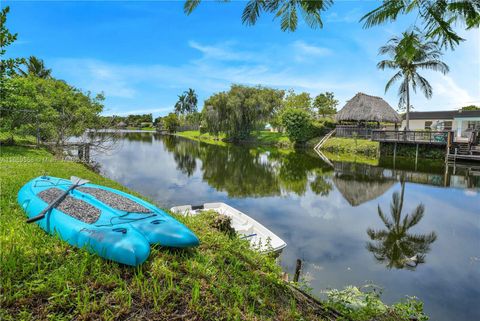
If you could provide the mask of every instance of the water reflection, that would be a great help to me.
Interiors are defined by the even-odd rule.
[[[384,194],[387,191],[395,184],[395,179],[383,168],[364,164],[341,162],[337,162],[334,164],[335,172],[333,180],[336,187],[349,204],[353,206],[358,206],[364,203],[377,198]]]
[[[402,180],[400,193],[394,192],[392,196],[392,201],[390,207],[390,218],[385,214],[378,204],[378,215],[387,229],[381,230],[367,229],[367,234],[373,242],[368,242],[366,247],[374,256],[377,261],[385,264],[387,268],[415,270],[418,265],[424,263],[426,255],[430,250],[430,246],[437,238],[436,232],[432,232],[428,234],[412,234],[408,231],[420,222],[424,216],[425,206],[421,203],[415,208],[411,214],[406,214],[402,219],[402,212],[404,204],[405,182],[406,181]]]
[[[201,160],[201,169],[204,181],[217,190],[227,192],[229,197],[260,197],[284,195],[290,193],[300,196],[304,195],[309,187],[316,194],[326,197],[333,187],[331,180],[333,170],[315,157],[304,153],[284,152],[276,150],[270,150],[260,151],[237,146],[221,147],[179,138],[174,136],[167,136],[162,138],[165,149],[172,153],[178,170],[190,177],[197,167],[196,159]]]
[[[419,162],[415,168],[414,162],[391,161],[383,158],[375,165],[345,162],[333,162],[333,166],[327,164],[312,152],[286,152],[273,149],[262,150],[245,147],[221,147],[170,136],[161,136],[150,133],[131,133],[122,135],[118,149],[113,153],[96,155],[95,160],[101,164],[103,174],[148,197],[164,208],[182,204],[198,204],[204,202],[225,202],[247,213],[277,234],[289,244],[280,258],[283,269],[293,275],[297,257],[303,260],[301,279],[308,281],[315,294],[327,288],[341,288],[349,284],[361,285],[370,281],[384,288],[383,297],[389,303],[400,300],[406,295],[414,295],[425,301],[425,307],[432,320],[444,321],[457,320],[480,320],[480,310],[473,309],[480,296],[480,264],[472,259],[479,257],[480,231],[480,170],[474,166],[445,168],[442,162]],[[412,220],[416,204],[425,203],[425,212],[419,223],[403,232],[405,213],[410,213],[408,220]],[[398,199],[404,199],[398,226],[394,228],[395,219],[388,209],[392,202],[392,194],[398,190]],[[378,249],[377,253],[369,252],[366,247],[366,241]],[[382,210],[388,225],[378,216],[378,205]],[[433,230],[438,237],[433,244],[429,236]],[[415,264],[419,265],[412,274],[407,269]],[[379,265],[374,255],[385,260]],[[372,232],[373,240],[366,232],[370,228]],[[399,182],[404,177],[404,186]]]

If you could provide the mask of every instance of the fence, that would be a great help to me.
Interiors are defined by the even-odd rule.
[[[448,131],[400,131],[378,130],[374,130],[371,137],[373,141],[386,142],[412,143],[414,144],[416,143],[446,145],[448,141]]]
[[[372,135],[373,128],[363,127],[354,126],[342,125],[337,125],[336,128],[336,136],[339,137],[354,137],[361,138],[370,139]]]

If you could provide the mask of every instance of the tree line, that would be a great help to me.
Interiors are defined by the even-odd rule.
[[[212,95],[205,100],[201,113],[197,110],[198,99],[194,89],[189,89],[179,96],[173,112],[164,117],[156,118],[156,124],[169,132],[175,132],[179,126],[190,126],[194,129],[198,129],[203,133],[209,133],[217,137],[222,133],[226,135],[226,140],[233,142],[249,141],[253,130],[264,130],[267,124],[274,130],[286,132],[295,143],[302,143],[314,136],[324,132],[326,128],[325,124],[332,125],[331,117],[335,114],[338,101],[331,92],[322,93],[313,98],[306,92],[296,93],[293,89],[288,91],[261,86],[249,86],[233,84],[228,91],[219,92]]]
[[[378,7],[362,16],[360,20],[364,28],[368,28],[394,22],[401,16],[410,14],[416,16],[413,24],[399,36],[395,36],[379,49],[379,55],[388,55],[390,59],[383,60],[376,65],[380,69],[393,69],[397,71],[385,86],[385,93],[395,82],[400,81],[398,92],[399,99],[398,108],[406,112],[406,129],[409,130],[409,114],[411,107],[411,92],[421,91],[427,99],[432,97],[432,88],[429,82],[418,71],[423,70],[433,70],[446,74],[449,70],[448,66],[440,60],[444,48],[453,50],[464,40],[453,27],[460,26],[468,30],[480,27],[480,0],[383,0]],[[296,31],[298,23],[298,13],[300,13],[306,25],[312,28],[323,28],[322,15],[334,4],[335,0],[251,0],[246,3],[241,17],[242,23],[250,26],[255,24],[258,18],[263,14],[272,14],[274,18],[280,20],[281,31]],[[184,12],[189,16],[199,5],[202,0],[186,0],[184,4]]]
[[[104,107],[103,102],[105,97],[102,93],[95,95],[75,87],[62,80],[54,78],[51,73],[51,69],[46,68],[42,60],[33,56],[26,58],[5,58],[8,46],[15,42],[17,34],[10,32],[6,26],[7,16],[9,12],[8,6],[0,11],[0,38],[2,45],[0,53],[2,58],[0,62],[0,131],[10,134],[9,142],[14,142],[15,135],[35,135],[42,141],[53,142],[61,146],[69,137],[82,135],[87,128],[94,128],[98,126],[101,113]]]

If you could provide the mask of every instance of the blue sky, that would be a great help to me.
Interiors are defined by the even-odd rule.
[[[46,66],[53,69],[53,76],[94,93],[102,91],[106,94],[105,114],[152,113],[156,116],[170,112],[178,94],[190,87],[198,91],[201,109],[204,99],[215,92],[227,90],[232,83],[267,86],[308,92],[313,95],[332,90],[340,101],[340,107],[357,92],[382,96],[396,109],[398,100],[395,87],[385,95],[384,85],[394,72],[376,70],[376,63],[382,58],[377,55],[379,47],[389,39],[405,30],[415,17],[403,17],[395,23],[364,30],[358,21],[361,16],[378,5],[376,1],[338,1],[324,14],[324,29],[310,29],[301,21],[297,32],[281,32],[278,21],[272,21],[272,16],[264,15],[253,28],[242,25],[240,18],[245,2],[222,3],[205,1],[189,16],[183,14],[183,1],[117,2],[30,2],[2,1],[2,6],[9,5],[11,9],[8,21],[8,29],[19,34],[18,41],[8,49],[8,56],[25,56],[34,55],[45,60]],[[464,32],[460,27],[460,34],[467,40],[454,51],[447,51],[444,58],[452,70],[445,76],[431,72],[423,72],[433,86],[434,94],[432,100],[427,100],[420,94],[414,95],[412,103],[416,110],[450,110],[468,104],[480,104],[480,30]]]

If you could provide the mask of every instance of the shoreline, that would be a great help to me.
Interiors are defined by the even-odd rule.
[[[5,214],[1,224],[0,238],[6,246],[2,258],[3,310],[0,317],[5,320],[13,320],[34,310],[37,317],[68,315],[72,318],[85,317],[103,318],[104,308],[100,302],[110,301],[113,305],[105,310],[117,318],[129,318],[141,312],[152,317],[161,311],[165,318],[176,318],[179,306],[190,318],[213,319],[219,317],[236,318],[241,315],[250,315],[254,318],[266,318],[274,312],[285,315],[300,315],[310,318],[330,319],[331,314],[326,308],[317,306],[313,309],[309,297],[302,298],[283,281],[281,268],[272,256],[263,255],[250,249],[248,241],[232,238],[213,228],[213,217],[207,213],[196,217],[185,217],[166,212],[193,230],[201,240],[201,245],[197,248],[187,250],[169,249],[153,245],[150,256],[145,263],[135,269],[102,259],[81,249],[75,248],[55,237],[47,234],[34,224],[25,224],[25,214],[15,200],[20,187],[31,179],[47,172],[50,176],[65,177],[72,175],[88,179],[94,183],[118,189],[151,202],[148,198],[114,181],[92,171],[82,163],[57,160],[46,150],[17,146],[2,146],[0,161],[3,169],[0,178],[2,182],[2,210]],[[248,301],[252,299],[270,302],[267,306],[241,305],[239,299]],[[221,262],[228,259],[241,269],[229,270],[227,265],[212,262]],[[296,308],[285,303],[291,300],[297,301]],[[24,298],[20,302],[16,299],[19,294]],[[11,161],[17,157],[23,157],[21,161]],[[6,226],[16,226],[15,230],[9,230]],[[39,282],[43,287],[32,287]],[[252,289],[258,289],[252,297]],[[206,294],[199,297],[197,292]],[[65,288],[65,281],[70,287]],[[172,308],[172,301],[176,303]]]
[[[1,146],[0,163],[5,170],[0,173],[2,185],[1,206],[4,213],[0,231],[0,240],[6,245],[2,258],[2,310],[0,314],[2,320],[59,318],[129,319],[139,315],[148,318],[177,319],[181,308],[181,318],[202,320],[223,319],[269,320],[273,319],[290,320],[302,319],[311,320],[336,320],[350,317],[347,302],[320,300],[309,293],[304,292],[301,284],[288,282],[273,255],[264,255],[251,249],[248,241],[226,235],[216,228],[213,213],[205,212],[198,216],[186,217],[168,213],[190,228],[202,240],[199,247],[186,250],[164,248],[152,245],[150,257],[141,266],[133,268],[103,259],[82,249],[74,248],[58,238],[47,234],[36,226],[25,223],[25,214],[16,201],[19,188],[32,178],[45,174],[58,177],[78,176],[98,184],[118,189],[151,202],[149,198],[127,188],[119,183],[94,172],[85,163],[57,160],[47,150],[18,146]],[[384,308],[379,320],[392,315],[398,316],[397,320],[409,320],[402,313],[405,305],[422,304],[418,301],[399,303],[387,306],[376,295],[362,294],[356,287],[348,286],[343,290],[333,290],[332,294],[343,293],[353,296],[355,301],[373,300]],[[19,156],[30,161],[11,161]]]

